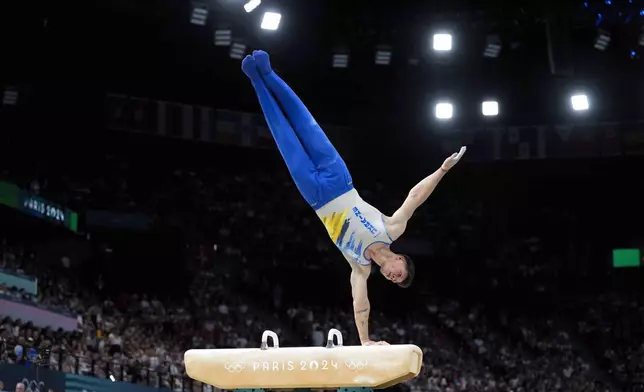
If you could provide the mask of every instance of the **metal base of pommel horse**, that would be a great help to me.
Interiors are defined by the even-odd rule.
[[[264,392],[268,390],[292,390],[300,392],[315,390],[330,390],[334,389],[338,392],[370,392],[374,389],[387,388],[414,378],[419,374],[422,364],[422,351],[414,345],[366,346],[344,346],[341,332],[332,328],[328,334],[326,347],[296,347],[280,348],[277,334],[272,331],[264,331],[260,349],[235,349],[189,350],[185,353],[184,358],[187,373],[191,378],[224,390],[233,390],[239,392]],[[269,346],[268,337],[273,341],[273,346]]]

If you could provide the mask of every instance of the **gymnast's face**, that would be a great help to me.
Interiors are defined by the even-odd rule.
[[[382,265],[380,271],[383,276],[387,279],[394,283],[400,283],[404,281],[407,277],[407,272],[406,263],[404,257],[400,255],[396,255],[396,257],[388,261]]]

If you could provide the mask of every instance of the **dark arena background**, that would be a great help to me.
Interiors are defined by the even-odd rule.
[[[360,0],[183,0],[1,1],[0,9],[0,390],[22,392],[151,392],[155,389],[202,392],[219,389],[187,376],[183,354],[190,349],[259,348],[263,330],[276,331],[283,347],[323,347],[330,328],[341,330],[346,346],[361,345],[354,321],[349,267],[315,214],[298,193],[277,150],[251,83],[241,69],[241,59],[259,48],[270,53],[274,69],[302,98],[347,164],[362,198],[389,216],[397,210],[415,184],[438,169],[445,158],[465,145],[468,151],[415,214],[392,250],[412,256],[417,273],[412,287],[402,291],[375,272],[369,281],[370,339],[395,345],[414,344],[424,352],[420,375],[390,388],[398,391],[577,392],[644,391],[644,274],[641,268],[644,228],[644,0],[563,1],[481,0],[383,2]],[[228,372],[240,371],[240,384],[254,376],[228,363]]]

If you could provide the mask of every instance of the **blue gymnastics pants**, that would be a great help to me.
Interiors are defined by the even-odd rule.
[[[318,209],[353,188],[351,176],[345,163],[318,124],[303,103],[294,92],[271,68],[268,53],[261,51],[255,51],[252,56],[246,56],[241,67],[251,80],[270,130],[280,152],[299,191],[312,208]]]

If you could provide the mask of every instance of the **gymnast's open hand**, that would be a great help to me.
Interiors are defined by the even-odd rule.
[[[466,147],[464,146],[462,147],[461,147],[459,152],[453,154],[445,160],[441,167],[444,171],[448,171],[449,170],[458,163],[466,151]]]
[[[385,345],[389,345],[387,342],[383,341],[373,341],[369,340],[362,342],[363,347],[364,346],[368,346]]]

